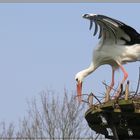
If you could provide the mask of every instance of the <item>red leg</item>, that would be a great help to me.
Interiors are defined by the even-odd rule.
[[[121,69],[124,75],[124,77],[121,83],[122,85],[124,83],[128,76],[128,74],[122,65],[120,65],[120,69]]]
[[[115,71],[112,67],[112,80],[110,85],[107,89],[106,93],[105,102],[108,102],[110,99],[110,95],[109,95],[114,85],[114,75]]]
[[[120,63],[119,66],[122,71],[124,75],[123,79],[119,87],[118,91],[115,96],[115,97],[119,97],[120,95],[121,87],[122,83],[123,85],[128,76],[128,74],[124,68]]]
[[[108,90],[108,92],[109,94],[114,86],[114,75],[115,71],[112,67],[112,80]]]

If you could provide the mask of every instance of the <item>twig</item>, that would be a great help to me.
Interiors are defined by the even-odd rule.
[[[92,96],[95,97],[95,98],[101,105],[101,102],[91,91]]]
[[[100,132],[95,138],[95,140],[97,140],[100,134]]]
[[[89,104],[89,102],[84,100],[81,101],[88,104]]]
[[[110,87],[112,90],[117,91],[117,90],[108,85],[104,82],[102,82],[105,86]]]
[[[105,85],[105,89],[107,90],[108,85],[104,82],[106,81],[101,82]]]
[[[74,96],[74,99],[81,96],[85,95],[90,96],[87,94],[81,94],[83,95],[78,95]]]

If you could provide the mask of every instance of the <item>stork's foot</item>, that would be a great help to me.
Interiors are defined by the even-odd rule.
[[[121,89],[119,89],[116,94],[115,93],[114,99],[118,99],[119,98],[121,93]]]
[[[116,95],[115,93],[114,99],[118,99],[121,95],[123,91],[123,85],[122,83],[119,87],[119,90],[118,88]]]

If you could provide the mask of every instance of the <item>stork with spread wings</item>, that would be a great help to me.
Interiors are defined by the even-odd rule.
[[[120,85],[123,84],[127,78],[128,74],[122,65],[128,62],[132,62],[139,61],[140,59],[140,35],[136,30],[120,21],[117,20],[103,15],[90,14],[86,14],[82,16],[84,17],[82,18],[88,19],[90,22],[90,30],[92,29],[93,23],[93,21],[95,25],[94,36],[98,33],[99,34],[98,38],[100,39],[98,44],[96,48],[94,49],[92,62],[88,68],[81,71],[76,74],[75,78],[77,82],[77,92],[79,101],[83,100],[82,99],[81,97],[82,93],[82,87],[83,79],[90,74],[95,71],[98,67],[102,65],[109,64],[112,68],[112,79],[108,90],[109,94],[114,85],[114,74],[116,69],[120,68],[123,72],[124,76],[120,84]],[[116,97],[118,97],[120,92],[120,86],[115,96]]]

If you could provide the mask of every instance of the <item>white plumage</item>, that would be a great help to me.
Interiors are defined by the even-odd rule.
[[[93,60],[88,68],[81,71],[76,74],[75,78],[77,82],[77,92],[79,100],[80,101],[81,101],[82,89],[82,85],[83,79],[94,71],[100,66],[105,64],[109,64],[112,68],[112,81],[109,87],[109,92],[110,92],[114,85],[114,73],[117,68],[121,69],[124,75],[123,80],[122,80],[120,85],[124,83],[128,76],[127,72],[126,71],[122,65],[127,63],[128,62],[134,62],[140,60],[140,35],[136,30],[120,21],[117,20],[103,15],[89,14],[87,14],[83,15],[83,18],[90,20],[90,29],[92,29],[93,21],[95,25],[94,35],[96,35],[99,29],[99,37],[98,37],[100,40],[97,46],[94,50],[93,55]],[[116,92],[116,97],[118,97],[120,91],[118,90],[117,94]]]

